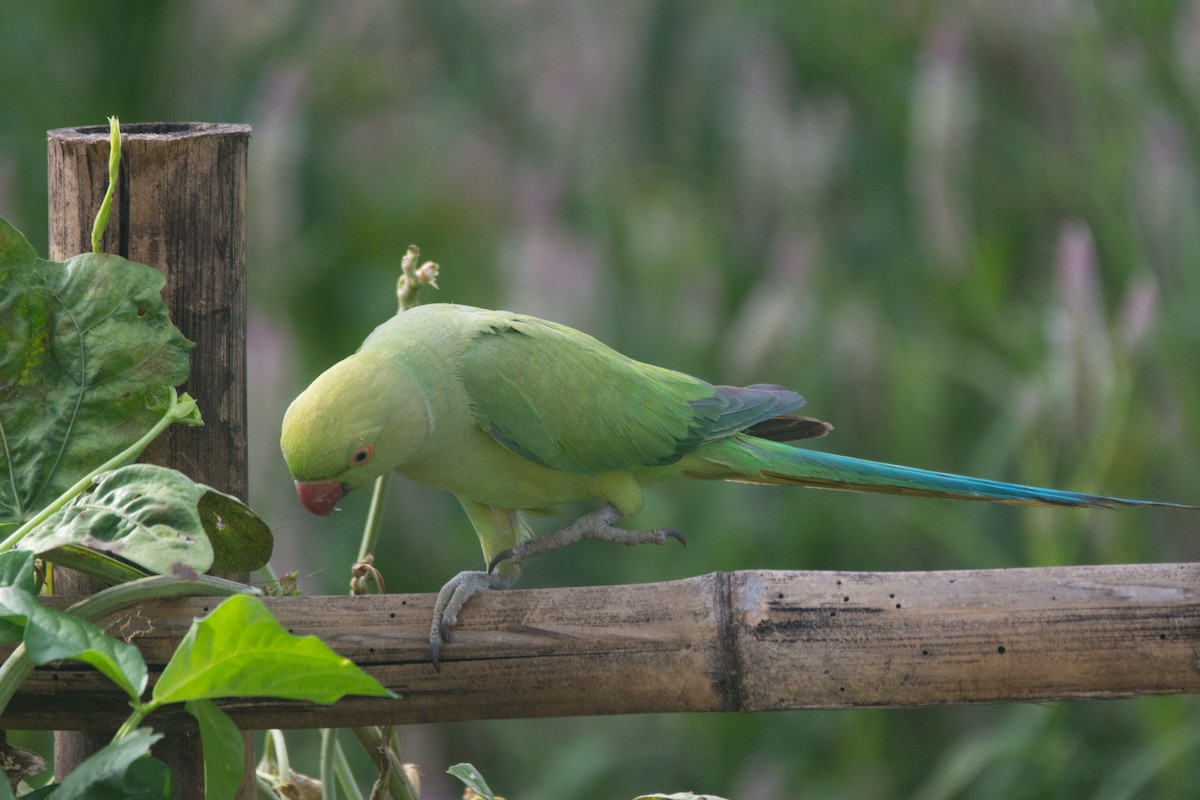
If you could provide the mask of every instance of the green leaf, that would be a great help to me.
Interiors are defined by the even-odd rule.
[[[168,800],[174,791],[174,782],[166,765],[149,755],[151,745],[163,736],[148,729],[138,729],[118,741],[114,741],[88,758],[65,778],[53,796],[57,800]]]
[[[395,696],[374,679],[364,673],[348,659],[341,657],[314,636],[299,637],[288,634],[262,603],[249,596],[239,595],[227,599],[206,618],[194,622],[154,686],[152,697],[156,704],[225,697],[263,696],[331,703],[346,695]]]
[[[32,553],[23,553],[15,551],[0,553],[0,586],[18,589],[31,594],[35,591],[35,578],[33,570],[34,557]],[[24,634],[24,624],[10,621],[6,619],[0,619],[0,642],[20,642]]]
[[[96,625],[73,614],[45,607],[30,593],[18,588],[4,587],[0,589],[0,618],[23,627],[27,656],[38,665],[65,659],[81,660],[93,666],[117,684],[133,699],[139,698],[146,687],[148,674],[144,660],[136,648],[107,634]]]
[[[197,505],[204,490],[181,473],[156,465],[135,464],[103,474],[91,490],[78,496],[24,537],[17,546],[21,549],[41,553],[69,545],[90,548],[129,560],[152,572],[190,580],[207,571],[213,560],[212,549],[197,513]]]
[[[169,388],[186,380],[189,354],[192,346],[170,322],[160,293],[166,279],[156,269],[111,255],[86,253],[61,263],[41,260],[21,233],[0,218],[0,441],[0,534],[31,517],[95,467],[131,445],[156,424],[169,403]]]
[[[260,567],[269,557],[273,542],[267,525],[236,499],[195,482],[177,471],[152,465],[134,464],[103,474],[91,491],[81,494],[26,535],[17,547],[50,556],[58,548],[85,547],[127,560],[149,571],[191,581],[214,566],[214,544],[224,549],[216,565],[228,571],[248,571]]]
[[[34,572],[34,554],[15,551],[0,552],[0,586],[8,586],[22,589],[33,594],[36,587],[36,578]]]
[[[204,766],[205,800],[234,800],[244,773],[245,738],[232,720],[210,700],[192,700],[185,703],[185,709],[198,721],[203,752]]]
[[[478,795],[486,800],[495,800],[495,797],[480,773],[474,766],[468,763],[459,763],[450,767],[446,772],[457,778]]]
[[[197,510],[213,549],[213,559],[212,570],[226,573],[249,572],[262,568],[269,561],[273,548],[273,537],[267,524],[237,498],[204,486],[206,490],[199,500]]]

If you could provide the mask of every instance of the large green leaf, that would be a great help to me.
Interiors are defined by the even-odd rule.
[[[260,696],[331,703],[347,695],[392,696],[389,691],[349,660],[340,656],[314,636],[297,637],[288,633],[260,601],[245,595],[237,595],[227,599],[205,618],[194,622],[153,688],[153,702],[157,705],[201,699]]]
[[[0,218],[0,444],[0,534],[29,518],[87,473],[133,443],[153,426],[167,407],[169,388],[186,380],[189,354],[192,346],[171,323],[160,294],[165,278],[156,269],[111,255],[84,254],[59,263],[40,259],[26,239],[7,222]]]
[[[26,535],[17,547],[46,555],[52,561],[59,549],[83,547],[117,556],[152,572],[190,580],[214,566],[225,571],[249,571],[263,566],[271,554],[272,538],[266,524],[236,499],[195,482],[177,471],[152,465],[134,464],[103,474],[91,491],[81,494]]]

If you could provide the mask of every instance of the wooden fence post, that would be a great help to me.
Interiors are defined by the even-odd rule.
[[[155,267],[167,275],[164,297],[171,320],[197,346],[192,355],[190,377],[183,388],[196,399],[206,424],[201,428],[173,426],[148,449],[141,460],[179,469],[197,481],[245,499],[247,487],[245,305],[245,198],[249,126],[199,123],[152,123],[121,126],[122,158],[120,177],[102,250]],[[92,221],[107,188],[108,126],[57,129],[49,132],[49,258],[59,260],[90,250]],[[179,800],[203,799],[203,773],[198,734],[193,730],[173,732],[155,747],[155,755],[170,764],[181,786]],[[57,732],[55,747],[55,769],[59,779],[110,738],[111,731]],[[56,586],[81,595],[97,590],[83,575],[56,579]],[[248,773],[238,798],[253,798],[253,757],[247,748]]]

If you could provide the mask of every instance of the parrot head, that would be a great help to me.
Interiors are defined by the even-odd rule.
[[[419,390],[394,358],[376,351],[363,351],[338,363],[321,375],[291,403],[282,421],[281,448],[302,506],[317,515],[328,515],[335,510],[337,502],[347,493],[368,484],[401,464],[419,448],[429,434],[428,416]]]

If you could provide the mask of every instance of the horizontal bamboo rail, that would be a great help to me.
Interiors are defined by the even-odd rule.
[[[277,598],[267,601],[283,624],[297,634],[314,634],[403,696],[397,700],[348,698],[329,707],[255,698],[222,704],[243,729],[337,727],[478,719],[664,712],[884,707],[990,702],[1021,702],[1200,692],[1200,564],[1153,564],[969,571],[875,573],[754,571],[712,574],[669,583],[483,593],[470,601],[444,650],[441,673],[430,665],[427,640],[433,595]],[[109,725],[126,714],[124,700],[99,674],[77,663],[66,662],[35,671],[13,700],[0,724],[8,728],[85,729]],[[211,607],[212,599],[191,598],[125,610],[103,623],[137,643],[153,668],[161,668],[193,618]],[[162,729],[182,722],[183,713],[166,709],[151,722]]]

